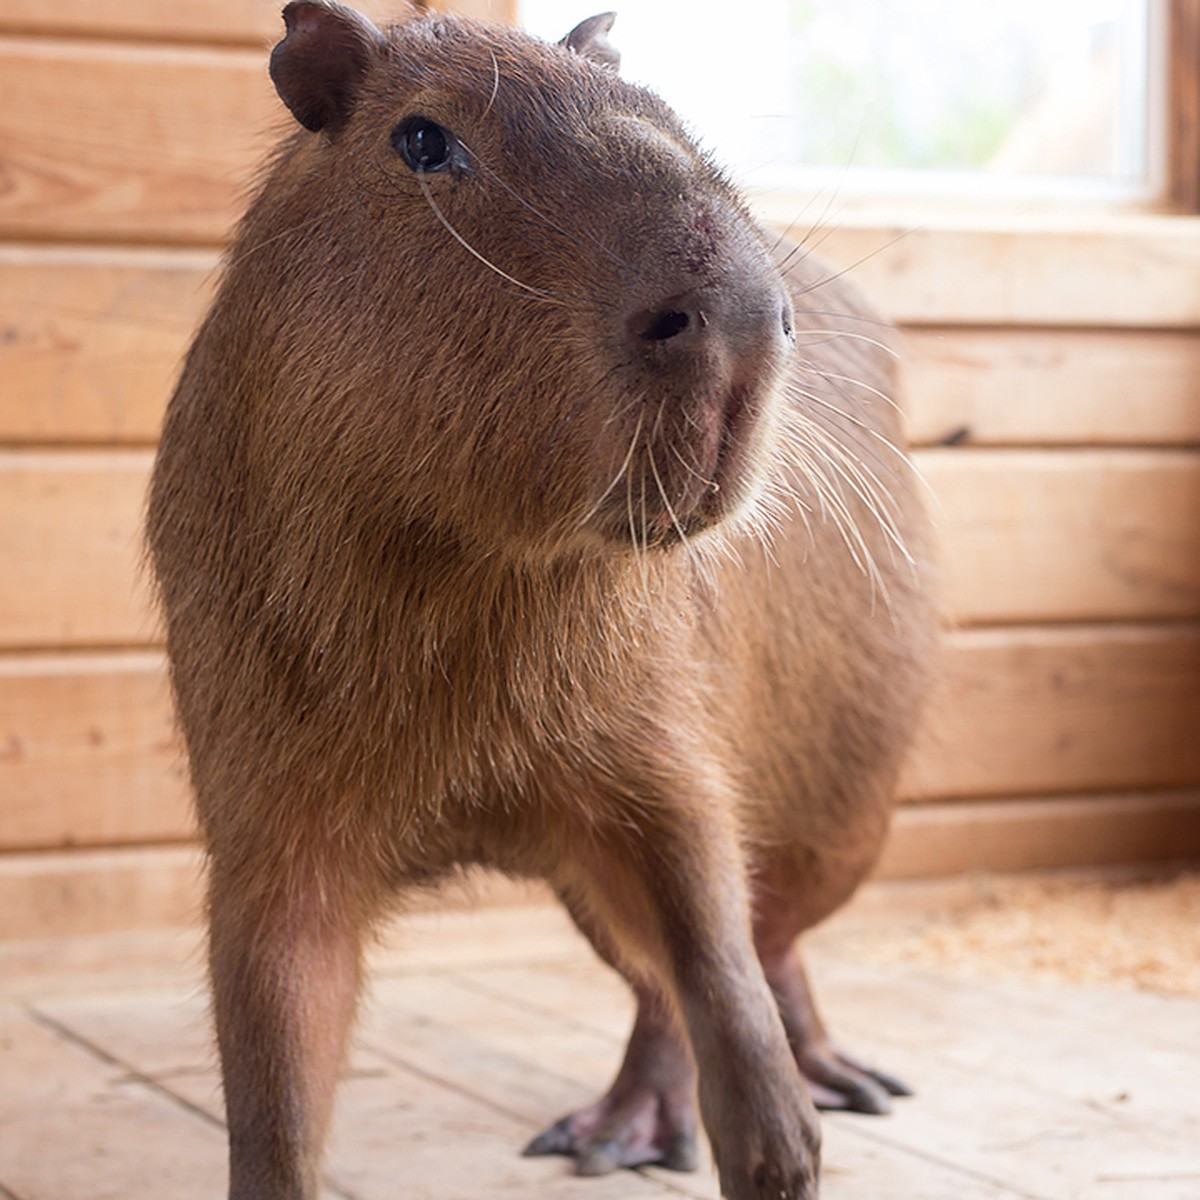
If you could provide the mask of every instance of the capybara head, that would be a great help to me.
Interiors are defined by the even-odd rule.
[[[417,15],[385,33],[339,4],[303,0],[286,8],[287,35],[272,53],[271,72],[281,97],[303,128],[283,147],[233,246],[225,292],[238,297],[246,390],[257,461],[270,461],[294,508],[352,494],[356,522],[414,529],[434,540],[451,539],[485,556],[529,558],[671,544],[750,513],[769,454],[776,390],[792,338],[789,301],[759,234],[734,192],[657,97],[618,78],[605,36],[612,14],[588,20],[558,46],[457,18]]]

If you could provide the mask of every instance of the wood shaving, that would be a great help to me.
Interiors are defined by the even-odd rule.
[[[968,973],[1141,990],[1200,998],[1200,872],[1168,880],[1144,881],[1054,879],[1010,877],[979,882],[972,897],[928,916],[919,926],[862,948],[877,961],[919,962]]]

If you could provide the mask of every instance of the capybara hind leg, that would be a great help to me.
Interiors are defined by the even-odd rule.
[[[354,922],[322,905],[309,895],[276,895],[260,904],[248,904],[244,892],[228,888],[215,870],[210,899],[210,961],[230,1146],[230,1200],[317,1200],[322,1148],[355,1004],[359,974],[359,932]]]
[[[761,890],[755,916],[755,941],[765,975],[773,993],[796,1061],[807,1081],[815,1104],[821,1109],[846,1110],[879,1115],[891,1112],[891,1097],[910,1095],[910,1088],[896,1077],[867,1065],[843,1051],[832,1042],[817,1009],[796,942],[799,933],[817,923],[852,891],[855,883],[833,878],[814,865],[806,880],[792,878],[786,890],[777,871]]]
[[[608,1092],[596,1102],[563,1117],[532,1140],[524,1151],[528,1155],[562,1154],[574,1157],[576,1174],[591,1176],[606,1174],[618,1168],[654,1164],[676,1171],[694,1171],[698,1163],[695,1067],[684,1034],[664,998],[654,990],[639,985],[634,987],[638,1000],[637,1016],[620,1069]]]
[[[911,1095],[909,1087],[894,1076],[868,1066],[835,1046],[831,1041],[817,1010],[798,951],[793,945],[781,953],[764,957],[764,971],[776,998],[796,1061],[807,1081],[815,1104],[821,1109],[844,1110],[879,1115],[891,1112],[891,1097]]]
[[[528,1155],[562,1154],[573,1157],[578,1175],[604,1175],[616,1169],[653,1163],[672,1170],[691,1171],[697,1166],[696,1070],[685,1035],[668,1000],[652,981],[634,976],[629,980],[637,1001],[635,1022],[620,1069],[609,1091],[595,1103],[564,1116],[532,1140],[524,1151]],[[604,961],[620,972],[625,965],[610,933],[588,909],[568,894],[561,897],[572,918]]]
[[[574,884],[559,889],[582,897],[636,977],[657,971],[682,1018],[698,1069],[700,1111],[713,1148],[723,1195],[729,1200],[815,1200],[819,1165],[819,1130],[816,1115],[788,1046],[780,1018],[752,945],[744,867],[732,829],[676,810],[655,823],[644,819],[642,828],[623,839],[589,841],[576,847],[569,868]]]

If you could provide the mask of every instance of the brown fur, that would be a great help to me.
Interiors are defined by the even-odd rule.
[[[783,993],[799,989],[790,942],[849,895],[878,855],[932,640],[924,525],[887,393],[892,377],[872,313],[804,252],[787,258],[796,347],[779,332],[788,302],[765,237],[659,101],[574,52],[454,18],[414,18],[382,38],[340,9],[312,4],[291,9],[292,42],[275,58],[281,91],[308,125],[283,144],[238,232],[215,304],[193,346],[167,417],[150,495],[148,541],[166,618],[174,687],[210,862],[211,963],[230,1124],[233,1197],[315,1197],[320,1149],[356,992],[361,945],[373,922],[409,888],[469,863],[550,880],[601,950],[635,979],[653,1044],[671,1051],[676,1095],[698,1058],[701,1109],[728,1197],[815,1197],[818,1130],[792,1051],[804,1065]],[[398,121],[415,112],[456,133],[469,155],[470,172],[413,173],[388,140]],[[642,335],[678,307],[712,330],[692,350]],[[351,46],[328,50],[327,28]]]

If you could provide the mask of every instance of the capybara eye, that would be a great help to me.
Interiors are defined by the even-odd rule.
[[[412,170],[420,172],[434,172],[443,170],[452,165],[455,145],[453,135],[439,125],[427,118],[415,116],[401,121],[392,131],[391,140],[393,146]]]

